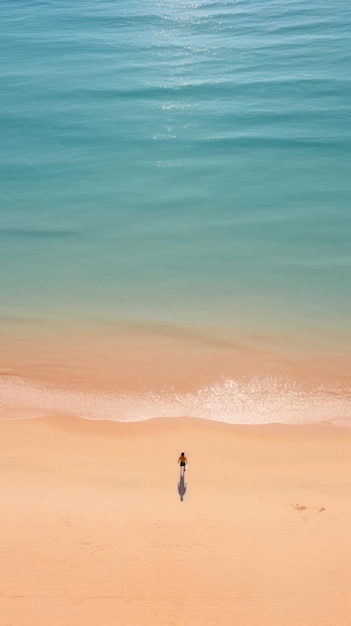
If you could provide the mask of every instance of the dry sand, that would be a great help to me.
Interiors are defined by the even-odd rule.
[[[237,427],[197,420],[166,419],[134,424],[101,423],[58,416],[44,419],[1,422],[0,626],[112,626],[177,625],[183,623],[202,626],[345,626],[351,624],[351,431],[325,426],[300,426]],[[184,500],[180,501],[178,455],[183,448],[189,459]]]

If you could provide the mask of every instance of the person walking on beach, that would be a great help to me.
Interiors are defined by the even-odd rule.
[[[184,472],[186,471],[187,457],[186,457],[184,452],[181,452],[180,456],[179,457],[178,462],[180,465],[180,472],[181,476],[184,476]]]

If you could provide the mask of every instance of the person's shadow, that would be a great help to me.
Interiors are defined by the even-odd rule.
[[[181,475],[180,478],[178,485],[178,491],[180,498],[181,501],[183,501],[187,486],[186,485],[184,475]]]

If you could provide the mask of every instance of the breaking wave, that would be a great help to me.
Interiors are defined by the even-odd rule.
[[[121,422],[143,421],[159,417],[193,417],[233,424],[260,424],[275,423],[298,424],[322,422],[330,422],[346,426],[351,426],[351,388],[321,385],[309,390],[305,389],[295,381],[278,378],[253,378],[249,381],[227,380],[201,388],[195,393],[158,392],[133,393],[123,391],[111,393],[92,390],[88,391],[75,391],[63,388],[30,383],[16,376],[2,376],[0,380],[0,418],[6,419],[30,418],[53,414],[73,415],[92,420],[105,420]]]

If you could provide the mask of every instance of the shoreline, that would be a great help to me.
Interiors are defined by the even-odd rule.
[[[285,424],[334,423],[349,428],[351,416],[351,386],[332,385],[304,386],[289,378],[255,377],[251,379],[227,379],[192,390],[179,391],[169,387],[157,389],[151,388],[145,390],[117,389],[110,391],[81,383],[80,387],[38,381],[30,378],[26,380],[19,376],[3,372],[0,376],[0,419],[22,419],[56,414],[75,415],[81,418],[121,423],[126,422],[139,422],[160,418],[182,418],[186,416],[197,419],[205,419],[216,422],[243,425],[253,425],[279,423]]]
[[[86,429],[99,430],[114,431],[120,429],[130,429],[142,427],[149,428],[158,428],[162,430],[184,428],[211,428],[228,429],[237,434],[250,433],[256,431],[255,434],[263,437],[267,436],[280,439],[289,434],[298,437],[300,432],[302,438],[306,437],[324,437],[328,432],[351,432],[351,430],[347,425],[326,421],[299,423],[270,422],[262,423],[231,423],[204,417],[180,416],[174,417],[165,415],[136,420],[118,420],[94,418],[71,414],[50,413],[29,417],[4,417],[0,418],[0,424],[36,422],[48,425],[53,428],[59,428],[64,427],[68,432],[73,424],[89,424]]]
[[[9,333],[0,330],[2,348],[0,356],[0,418],[9,413],[14,417],[27,417],[58,413],[79,415],[83,417],[121,421],[143,420],[162,416],[179,417],[186,415],[229,423],[302,422],[330,421],[337,422],[351,420],[351,360],[344,355],[331,352],[327,354],[281,353],[282,346],[275,337],[267,338],[266,346],[262,338],[247,338],[247,342],[232,337],[227,340],[204,333],[172,328],[151,328],[122,325],[113,329],[88,332],[85,327],[76,333],[62,329],[56,334],[45,328],[38,328],[37,332]]]

